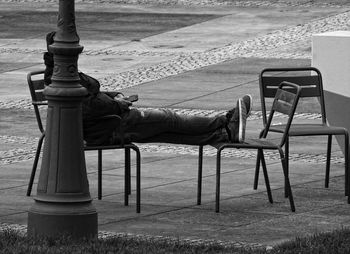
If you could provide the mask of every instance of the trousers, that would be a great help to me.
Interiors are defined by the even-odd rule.
[[[225,116],[206,117],[204,116],[194,116],[177,113],[168,109],[156,109],[142,110],[135,108],[131,108],[130,111],[124,113],[122,117],[124,124],[124,134],[131,142],[148,143],[155,142],[194,145],[204,145],[217,142],[224,142],[228,141],[228,136],[226,132],[225,127],[227,121]]]

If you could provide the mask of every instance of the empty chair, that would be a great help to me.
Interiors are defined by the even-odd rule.
[[[309,123],[292,124],[286,138],[285,151],[287,169],[287,173],[289,170],[288,162],[289,154],[289,136],[328,136],[327,153],[325,180],[325,187],[328,188],[329,184],[330,163],[331,155],[332,135],[343,135],[345,140],[345,193],[348,194],[348,147],[349,143],[348,132],[344,127],[330,126],[327,122],[321,72],[317,68],[311,67],[303,67],[301,68],[268,68],[261,71],[259,79],[263,124],[267,127],[267,106],[268,98],[273,98],[280,83],[284,81],[292,82],[298,84],[301,88],[300,98],[317,98],[318,104],[318,111],[321,115],[321,118],[319,122]],[[285,125],[278,125],[270,127],[270,131],[282,133],[285,129]],[[256,177],[254,184],[254,188],[256,189],[258,184],[259,158],[257,158]]]
[[[299,98],[301,89],[298,85],[287,82],[282,82],[278,87],[276,91],[275,96],[268,119],[266,123],[266,126],[260,138],[252,139],[246,139],[244,143],[221,143],[213,144],[211,145],[217,149],[216,168],[216,205],[215,210],[219,213],[220,193],[221,167],[221,154],[224,149],[254,149],[258,151],[259,157],[259,162],[261,162],[269,201],[273,203],[269,180],[264,155],[264,150],[277,150],[279,153],[282,165],[283,172],[289,199],[291,210],[295,212],[295,207],[291,188],[287,171],[286,157],[282,148],[285,144]],[[273,141],[268,139],[268,135],[270,132],[270,128],[273,118],[275,112],[278,112],[287,115],[288,119],[287,123],[284,127],[283,134],[278,142]],[[199,151],[198,189],[198,196],[197,203],[200,204],[202,172],[203,152],[203,146],[200,146]]]

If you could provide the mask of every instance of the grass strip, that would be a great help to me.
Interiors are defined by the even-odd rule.
[[[145,253],[185,253],[230,253],[245,254],[249,253],[256,254],[273,254],[306,253],[311,254],[316,253],[320,254],[327,253],[350,253],[350,229],[341,229],[326,233],[320,233],[309,237],[299,238],[299,237],[292,241],[287,242],[270,249],[253,249],[245,248],[227,247],[217,244],[205,244],[199,245],[185,244],[178,241],[157,241],[118,237],[112,237],[104,239],[84,239],[76,240],[63,236],[57,239],[49,238],[33,238],[27,237],[12,229],[8,229],[0,232],[0,253],[12,254],[13,253],[34,253],[38,254],[45,253],[58,253],[62,254],[69,253],[134,253],[138,254]]]

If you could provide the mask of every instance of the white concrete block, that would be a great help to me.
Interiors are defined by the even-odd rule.
[[[337,31],[333,32],[329,32],[313,35],[312,40],[312,66],[317,68],[321,71],[323,78],[324,90],[345,96],[350,97],[350,31]]]
[[[323,79],[323,83],[325,99],[325,104],[327,119],[330,125],[343,127],[350,131],[350,31],[337,31],[313,35],[312,42],[312,66],[318,68],[321,72]],[[338,142],[344,154],[344,137],[336,136]]]

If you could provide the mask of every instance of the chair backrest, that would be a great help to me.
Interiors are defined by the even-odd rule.
[[[27,74],[27,81],[29,88],[36,117],[38,126],[41,133],[45,132],[41,117],[40,113],[39,106],[47,106],[48,102],[43,92],[45,87],[44,76],[44,70],[39,70],[37,71],[32,71]],[[117,141],[115,145],[109,145],[108,147],[113,148],[117,146],[123,147],[125,143],[130,143],[130,141],[125,139],[124,135],[124,131],[122,127],[122,120],[120,116],[116,115],[106,115],[98,118],[98,119],[102,124],[106,124],[108,126],[107,122],[113,122],[115,127],[116,131],[115,135],[117,135],[116,139]],[[84,149],[90,150],[103,149],[107,149],[107,146],[99,145],[91,145],[87,144],[88,147]]]
[[[32,104],[34,107],[34,109],[39,129],[43,134],[44,130],[42,120],[40,115],[39,106],[42,105],[48,105],[47,101],[44,96],[43,91],[45,87],[43,75],[44,74],[44,70],[40,70],[36,71],[33,71],[27,74],[27,81],[29,88],[32,100]]]
[[[288,117],[284,132],[282,137],[280,146],[283,146],[285,142],[292,122],[294,115],[301,93],[302,89],[299,85],[284,81],[277,87],[275,94],[274,100],[272,104],[269,116],[262,136],[264,138],[266,138],[270,128],[273,118],[275,112],[279,112],[279,113],[287,115]]]
[[[302,67],[300,68],[268,68],[263,70],[260,74],[259,80],[260,90],[261,103],[263,122],[264,126],[266,126],[267,120],[267,115],[266,98],[274,98],[276,91],[281,83],[281,82],[285,81],[297,84],[302,88],[301,91],[300,97],[314,97],[318,98],[320,106],[320,110],[322,117],[322,123],[326,124],[326,115],[324,101],[324,95],[323,90],[322,77],[320,72],[317,68],[311,67]]]

